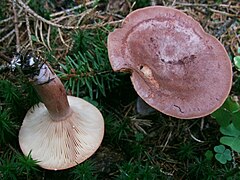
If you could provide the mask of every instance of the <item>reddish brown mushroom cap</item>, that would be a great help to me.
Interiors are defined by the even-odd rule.
[[[109,57],[112,68],[116,71],[128,71],[132,72],[131,79],[135,89],[141,98],[154,108],[168,115],[179,118],[186,119],[202,117],[208,115],[221,106],[228,95],[232,84],[232,72],[231,63],[224,48],[218,40],[212,36],[204,32],[200,24],[190,17],[178,10],[170,8],[158,6],[154,6],[137,10],[127,16],[123,23],[122,27],[109,34],[108,41],[108,49]]]

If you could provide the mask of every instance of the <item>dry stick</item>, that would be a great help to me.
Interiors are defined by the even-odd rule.
[[[1,20],[0,23],[0,25],[9,21],[13,20],[15,18],[13,17],[9,17],[9,18]],[[17,14],[20,15],[20,12]]]
[[[11,31],[3,37],[0,39],[0,42],[3,42],[4,41],[9,37],[15,33],[15,29],[14,29]],[[18,28],[23,24],[21,23],[19,23],[18,26]]]
[[[236,28],[236,31],[234,31],[235,36],[237,39],[240,44],[240,35],[236,32],[238,32]],[[240,26],[238,29],[240,30]],[[232,41],[234,40],[233,38]]]
[[[23,52],[30,47],[30,45],[29,41],[24,41],[22,42],[21,43],[21,47],[20,48],[22,52]],[[22,36],[26,36],[24,35],[27,34],[27,30],[25,30],[22,34],[21,32]],[[23,39],[21,37],[20,35],[20,39]]]
[[[236,161],[236,159],[235,154],[233,150],[231,150],[233,162],[232,162],[234,170],[235,168],[239,168],[237,167],[238,163]],[[239,157],[239,153],[238,156],[236,157]]]
[[[205,119],[203,118],[201,118],[201,122],[200,131],[203,131]]]
[[[85,12],[77,14],[64,15],[60,17],[57,17],[53,19],[50,20],[55,23],[60,23],[58,22],[62,21],[66,19],[70,19],[72,17],[76,19],[80,16],[83,16],[81,15]]]
[[[67,45],[63,38],[62,35],[62,33],[59,27],[58,30],[58,31],[60,39],[64,45],[68,48],[69,48],[69,47],[68,43]]]
[[[229,8],[236,9],[240,9],[240,6],[221,4],[201,4],[193,3],[195,4],[187,3],[175,2],[175,5],[188,6],[190,6],[195,7],[193,6],[198,7],[196,6],[203,7],[207,7],[205,8],[210,7],[218,7]]]
[[[32,41],[30,28],[28,15],[26,11],[25,16],[26,23],[27,29],[28,37],[30,44],[30,45],[33,50],[33,45]]]
[[[66,19],[70,19],[72,17],[78,18],[76,17],[81,16],[81,14],[77,14],[79,15],[69,15],[56,18],[51,20],[51,21],[55,23],[60,23],[58,22],[62,21]]]
[[[12,2],[14,17],[14,21],[15,29],[15,33],[16,37],[15,35],[16,39],[16,52],[19,53],[20,51],[20,41],[19,36],[18,21],[18,16],[17,18],[18,15],[16,11],[16,3],[15,5],[16,1],[14,0]]]
[[[216,13],[222,14],[230,17],[240,17],[240,15],[235,14],[231,14],[226,12],[221,11],[210,8],[209,9],[210,11]]]
[[[165,149],[172,135],[172,130],[171,130],[164,145],[161,151],[163,152]]]
[[[174,6],[175,5],[187,6],[192,7],[203,7],[207,8],[209,9],[208,10],[212,12],[221,14],[231,17],[238,17],[239,19],[240,15],[238,14],[234,14],[228,13],[224,11],[217,10],[212,8],[210,8],[208,7],[216,7],[214,6],[218,7],[219,6],[225,8],[240,9],[240,6],[222,5],[224,4],[220,5],[213,5],[201,4],[197,4],[183,3],[175,2]]]
[[[47,43],[50,50],[52,50],[50,43],[50,39],[51,31],[51,26],[48,26],[47,40]]]
[[[91,2],[86,3],[83,5],[81,4],[70,9],[69,9],[55,13],[51,14],[50,16],[51,18],[57,16],[61,15],[66,13],[67,14],[71,12],[72,11],[82,8],[82,7],[91,5],[95,2],[93,1],[89,1]]]
[[[189,133],[192,138],[193,139],[198,142],[200,143],[204,143],[204,141],[197,139],[191,132],[190,128],[187,129]]]
[[[40,21],[52,26],[65,29],[77,29],[80,27],[70,26],[66,26],[54,23],[40,16],[36,13],[28,6],[24,3],[23,4],[22,0],[17,0],[17,1],[21,7],[23,7],[26,11],[37,19],[40,20]]]
[[[43,44],[43,46],[47,48],[48,49],[49,48],[46,44],[44,40],[42,29],[42,21],[39,22],[37,19],[35,26],[34,25],[35,29],[34,32],[35,30],[35,35],[37,42]],[[39,39],[38,30],[39,29],[40,38]],[[41,41],[40,39],[41,37]]]
[[[3,37],[0,39],[0,42],[3,42],[4,41],[13,34],[15,33],[15,30],[13,30],[11,31]]]
[[[156,0],[151,0],[150,2],[151,6],[153,6],[157,5],[157,4]]]
[[[168,176],[173,176],[174,173],[166,172],[164,170],[163,171],[161,167],[159,170],[159,171],[164,174]]]
[[[176,0],[173,0],[172,4],[171,5],[171,6],[175,6]]]
[[[9,17],[9,18],[1,20],[0,23],[0,24],[7,23],[9,21],[11,21],[15,18],[13,17]],[[23,8],[19,8],[19,10],[17,14],[18,18],[19,17],[23,10]],[[26,4],[28,4],[30,0],[28,1],[27,2]],[[11,1],[16,1],[14,0],[13,0]]]
[[[48,49],[48,47],[45,42],[44,40],[42,26],[42,21],[40,21],[40,29],[39,27],[41,42],[42,40],[43,45]]]
[[[14,25],[12,23],[5,26],[5,27],[0,29],[0,34],[9,30],[10,29],[12,29],[12,25]]]
[[[106,26],[107,25],[117,24],[122,23],[123,19],[115,21],[113,21],[104,23],[100,23],[95,25],[84,25],[79,28],[81,29],[94,29]]]
[[[235,23],[236,19],[237,18],[233,18],[233,19],[228,20],[219,28],[215,31],[215,37],[219,38],[222,34],[224,34],[230,26],[234,23]]]
[[[21,50],[23,51],[21,52],[25,52],[25,51],[30,49],[31,48],[32,49],[31,45],[27,40],[22,46]]]
[[[125,0],[126,5],[127,4],[130,11],[131,13],[131,6],[132,6],[131,2],[128,1],[130,0]],[[135,2],[137,1],[133,2],[134,5]]]
[[[22,0],[17,0],[20,6],[21,6],[30,14],[36,18],[36,19],[45,23],[52,26],[64,29],[72,30],[73,29],[92,29],[100,27],[107,25],[115,24],[121,22],[122,22],[122,20],[109,22],[100,24],[93,25],[89,26],[90,25],[83,26],[79,27],[81,26],[68,26],[57,24],[45,19],[45,18],[42,17],[35,13],[32,9],[22,2]]]
[[[82,21],[86,16],[87,15],[88,15],[93,12],[96,8],[98,6],[95,6],[95,7],[89,10],[85,11],[79,19],[77,25],[78,27]]]
[[[11,63],[11,58],[0,52],[0,58],[5,61],[9,63]]]
[[[15,35],[13,33],[12,37],[11,35],[9,39],[6,47],[9,47],[15,38]]]
[[[115,17],[120,19],[124,19],[124,16],[123,16],[119,14],[112,13],[106,12],[105,14]]]
[[[35,27],[35,36],[38,42],[40,42],[38,35],[38,21],[37,19],[36,24],[34,27]]]
[[[136,5],[136,1],[134,1],[130,7],[129,13],[133,11],[134,6]]]

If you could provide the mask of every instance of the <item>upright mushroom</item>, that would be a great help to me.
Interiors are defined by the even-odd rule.
[[[33,78],[34,82],[34,86],[43,103],[41,103],[31,108],[27,113],[21,127],[19,134],[19,141],[21,149],[25,155],[31,153],[32,158],[38,161],[38,164],[45,169],[56,170],[64,169],[72,167],[82,162],[91,156],[99,147],[104,135],[104,123],[103,118],[99,110],[94,106],[82,99],[75,97],[67,96],[63,85],[51,68],[47,63],[44,63],[39,66],[40,70]]]
[[[212,36],[206,33],[197,21],[178,10],[169,7],[153,6],[134,11],[126,17],[121,28],[109,34],[108,41],[108,46],[109,60],[114,71],[128,71],[132,73],[131,80],[139,96],[152,107],[168,115],[179,118],[186,119],[196,118],[208,115],[221,106],[228,95],[232,84],[232,74],[231,63],[224,48],[218,40]]]

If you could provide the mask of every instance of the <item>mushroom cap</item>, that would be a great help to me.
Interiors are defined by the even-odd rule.
[[[82,99],[76,97],[68,96],[68,100],[72,111],[71,115],[64,120],[58,121],[53,121],[49,115],[48,111],[43,103],[41,103],[31,108],[26,115],[19,133],[19,140],[20,146],[24,154],[27,155],[31,152],[31,157],[35,160],[39,161],[39,165],[45,169],[56,170],[66,169],[74,166],[84,161],[92,155],[99,147],[103,138],[104,132],[104,121],[100,111],[96,107]]]
[[[232,68],[228,55],[223,46],[216,38],[206,33],[197,21],[178,10],[172,8],[157,6],[152,6],[137,10],[129,14],[125,19],[121,28],[117,29],[109,34],[108,39],[108,52],[111,65],[114,71],[128,71],[132,73],[131,80],[139,96],[152,107],[168,115],[183,119],[189,119],[201,117],[208,115],[221,106],[229,94],[232,83]]]

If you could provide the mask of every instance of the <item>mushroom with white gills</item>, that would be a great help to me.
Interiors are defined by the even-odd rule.
[[[60,80],[53,71],[49,64],[45,63],[40,68],[39,74],[34,77],[34,86],[43,103],[40,103],[31,108],[27,113],[22,124],[19,134],[19,143],[22,150],[25,155],[31,153],[31,157],[35,160],[37,160],[39,165],[43,168],[51,170],[60,170],[72,167],[84,161],[92,155],[99,147],[102,141],[104,133],[104,121],[100,112],[96,107],[82,99],[71,96],[67,96],[63,85]]]
[[[232,83],[232,69],[231,62],[226,51],[221,43],[214,37],[204,31],[200,24],[191,17],[180,11],[173,8],[158,6],[152,6],[133,11],[124,20],[121,28],[116,29],[108,35],[108,52],[111,65],[114,71],[126,71],[131,72],[131,80],[136,91],[141,98],[147,103],[159,111],[170,116],[182,119],[190,119],[202,117],[208,115],[220,107],[227,97],[230,91]]]

